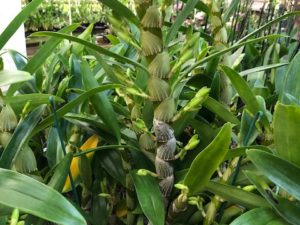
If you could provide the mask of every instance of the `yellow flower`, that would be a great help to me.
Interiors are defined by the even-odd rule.
[[[78,183],[80,176],[78,165],[79,158],[78,157],[74,157],[76,158],[73,158],[70,166],[70,170],[72,175],[72,177],[76,185]],[[96,135],[92,135],[80,148],[80,150],[83,151],[96,147],[99,141],[99,137]],[[71,184],[69,176],[68,176],[65,183],[63,190],[63,193],[67,192],[71,190],[72,190]],[[92,153],[87,153],[86,155],[89,160],[91,160],[94,154],[94,152],[90,152]]]

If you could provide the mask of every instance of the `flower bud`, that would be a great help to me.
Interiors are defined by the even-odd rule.
[[[163,45],[161,38],[152,33],[148,31],[144,31],[144,29],[141,33],[141,44],[142,50],[145,56],[148,56],[153,55],[159,53],[162,49],[162,43]]]
[[[193,149],[199,144],[200,140],[198,139],[198,135],[196,134],[194,135],[193,135],[191,139],[190,139],[188,143],[184,148],[185,151],[191,150]]]
[[[0,115],[0,131],[10,131],[16,127],[18,122],[17,116],[16,115],[12,108],[11,109],[10,105],[4,105],[2,109]]]
[[[162,17],[160,12],[157,6],[155,5],[151,5],[147,10],[142,20],[141,21],[142,26],[148,28],[160,28],[162,25]]]

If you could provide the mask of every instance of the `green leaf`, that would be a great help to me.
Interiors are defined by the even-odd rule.
[[[293,164],[269,153],[264,151],[251,149],[247,151],[247,155],[254,164],[266,177],[279,186],[285,190],[290,194],[299,200],[300,200],[300,181],[299,176],[300,172],[300,168]]]
[[[120,126],[119,128],[117,117],[109,100],[107,94],[103,93],[98,93],[91,97],[90,96],[90,101],[92,104],[97,114],[103,121],[113,132],[115,135],[118,142],[120,142],[121,137],[120,130]],[[87,62],[83,61],[81,65],[82,78],[85,89],[88,90],[95,88],[99,86],[98,82],[94,76]]]
[[[266,200],[258,195],[255,194],[241,189],[234,186],[231,186],[227,184],[223,184],[215,181],[211,181],[205,186],[205,190],[209,191],[221,197],[230,202],[241,205],[247,208],[268,207],[269,207],[269,205]]]
[[[52,96],[54,101],[57,103],[62,103],[65,101],[61,98],[48,94],[35,93],[33,94],[28,94],[20,95],[22,94],[11,96],[6,96],[5,98],[5,102],[9,104],[16,112],[21,112],[23,108],[27,102],[30,102],[30,108],[33,109],[43,104],[49,104],[49,97]]]
[[[222,69],[226,75],[230,80],[241,98],[246,105],[250,112],[254,115],[258,112],[260,108],[255,96],[251,90],[249,86],[245,80],[234,70],[229,67],[225,66],[221,66]]]
[[[4,216],[11,215],[11,214],[13,210],[14,209],[7,206],[0,204],[0,217]]]
[[[90,50],[89,53],[92,55],[94,55],[97,61],[101,66],[102,68],[105,72],[108,77],[115,83],[121,83],[119,79],[115,74],[114,70],[113,70],[112,66],[111,66],[101,57],[103,56],[98,53],[98,52]]]
[[[126,175],[124,170],[122,166],[122,159],[119,151],[115,149],[110,149],[108,150],[102,150],[99,152],[98,153],[99,160],[101,165],[107,172],[109,174],[117,181],[121,183],[124,187],[125,185],[125,179]],[[101,149],[99,148],[98,148],[99,150]]]
[[[238,137],[238,142],[240,146],[250,146],[255,140],[259,134],[259,132],[257,128],[255,127],[255,123],[257,118],[256,116],[252,116],[251,113],[250,114],[246,108],[242,113],[241,124],[240,131]]]
[[[113,10],[121,16],[126,18],[126,19],[130,21],[138,27],[140,26],[139,19],[133,14],[131,10],[121,3],[120,1],[116,0],[97,0],[99,1]]]
[[[263,71],[277,68],[289,65],[289,63],[278,63],[276,64],[266,65],[253,68],[246,70],[243,71],[239,73],[241,77],[242,76],[245,76],[253,74],[259,72]]]
[[[230,5],[226,10],[224,13],[223,17],[222,19],[224,23],[225,21],[225,23],[229,21],[231,16],[232,16],[235,11],[236,10],[238,6],[240,1],[238,0],[235,0],[231,1]]]
[[[254,94],[251,90],[247,82],[234,70],[229,67],[225,66],[221,66],[221,68],[229,79],[235,88],[243,102],[246,104],[248,110],[254,115],[260,111],[260,106]],[[269,127],[269,123],[267,118],[266,115],[263,115],[262,119],[265,126]]]
[[[205,185],[207,185],[213,174],[217,169],[224,159],[228,151],[231,138],[231,123],[226,123],[222,128],[213,141],[202,151],[198,155],[193,161],[189,170],[184,179],[184,184],[189,187],[189,190],[191,195],[195,194],[203,189]]]
[[[18,83],[30,80],[33,78],[29,73],[22,71],[17,70],[13,71],[3,70],[4,71],[0,71],[0,88],[1,86],[10,85],[16,83]]]
[[[253,39],[236,44],[230,47],[220,51],[218,51],[200,60],[189,67],[190,68],[186,70],[183,75],[180,76],[185,77],[193,71],[194,69],[203,64],[210,61],[211,60],[221,56],[228,52],[230,52],[241,47],[254,43],[257,43],[264,40],[271,39],[277,39],[281,37],[286,37],[281,35],[275,34],[271,34],[273,35],[269,35],[263,36]]]
[[[121,62],[127,63],[132,65],[135,66],[139,67],[144,70],[147,71],[147,70],[144,66],[129,58],[119,55],[97,45],[86,41],[76,37],[64,34],[52,32],[38,32],[31,35],[34,36],[50,36],[62,39],[65,39],[76,42],[85,46],[86,47],[99,53],[113,58],[120,61]]]
[[[230,225],[289,225],[289,223],[288,223],[282,219],[274,212],[270,209],[266,208],[258,208],[249,211],[243,214],[233,221]]]
[[[240,123],[240,121],[229,111],[228,110],[223,104],[214,99],[210,97],[209,96],[203,104],[203,106],[209,110],[214,113],[225,121],[230,123],[239,125]]]
[[[167,45],[175,38],[178,33],[178,31],[183,23],[190,14],[194,9],[197,4],[201,1],[197,0],[188,0],[184,8],[179,14],[176,18],[175,22],[172,25],[168,33],[167,34],[165,41],[165,46],[169,46]]]
[[[195,8],[206,13],[207,14],[209,14],[210,11],[208,6],[202,1],[200,1],[196,4]],[[189,0],[180,0],[185,3]]]
[[[44,111],[45,107],[46,106],[40,106],[40,107],[31,112],[24,120],[19,123],[14,132],[12,136],[10,141],[7,146],[4,150],[1,156],[0,161],[0,167],[3,168],[9,169],[11,167],[12,163],[13,160],[18,153],[24,145],[29,139],[29,137],[39,121],[40,118]]]
[[[62,191],[68,175],[70,170],[70,166],[73,158],[73,154],[71,153],[69,153],[63,157],[61,161],[57,166],[54,171],[54,173],[49,182],[48,181],[48,185],[59,192],[61,192]]]
[[[22,70],[25,66],[27,62],[27,60],[25,56],[24,56],[20,53],[14,50],[10,49],[6,51],[8,52],[6,53],[10,54],[11,57],[14,62],[15,65],[18,70]]]
[[[250,181],[256,186],[258,190],[265,198],[269,203],[276,211],[280,216],[290,223],[295,225],[299,225],[300,217],[299,213],[300,209],[300,205],[299,202],[293,202],[283,198],[279,196],[275,196],[274,194],[268,186],[266,182],[255,172],[248,171],[244,171],[244,172]]]
[[[273,20],[272,20],[259,28],[248,34],[235,43],[234,45],[237,45],[243,42],[249,38],[255,36],[255,35],[260,33],[264,30],[268,28],[274,24],[275,24],[289,17],[295,16],[296,15],[300,15],[300,11],[293,11],[295,12],[290,12],[277,18]]]
[[[13,208],[17,208],[22,211],[36,216],[55,223],[65,225],[85,225],[86,223],[84,219],[79,212],[75,209],[73,205],[60,194],[58,192],[42,183],[41,183],[34,179],[16,172],[4,169],[0,169],[0,203],[8,206]]]
[[[63,157],[63,152],[60,140],[59,139],[58,132],[56,128],[52,127],[49,130],[47,140],[47,150],[46,155],[49,167],[52,168],[60,162]]]
[[[79,155],[78,166],[80,177],[84,187],[85,188],[89,190],[91,189],[92,185],[92,170],[91,166],[90,161],[85,154],[80,156]]]
[[[280,103],[277,103],[275,107],[274,118],[274,136],[275,148],[276,154],[284,159],[296,164],[298,166],[300,166],[300,154],[299,150],[300,146],[300,141],[299,137],[300,129],[300,106],[284,105]]]
[[[242,156],[246,156],[246,150],[251,149],[249,148],[253,149],[257,149],[262,150],[267,152],[271,152],[271,149],[266,146],[260,145],[251,145],[253,146],[238,147],[240,148],[230,149],[227,153],[227,154],[225,158],[225,160],[229,160],[234,158],[237,157]]]
[[[300,51],[293,59],[290,64],[285,75],[282,89],[279,98],[282,103],[287,104],[291,104],[291,99],[287,96],[292,96],[297,100],[293,102],[298,102],[298,105],[300,105],[300,87],[299,89],[300,78],[299,74],[300,68]]]
[[[42,0],[33,0],[15,17],[1,34],[0,37],[0,50],[2,49],[7,42],[19,28],[31,13],[35,11],[38,6],[44,1]]]
[[[52,54],[54,50],[61,41],[60,39],[54,38],[50,38],[39,50],[29,61],[26,65],[24,69],[26,71],[32,74],[36,72],[43,64],[48,57]],[[80,24],[73,24],[64,28],[59,31],[61,33],[69,33],[75,30],[79,25]]]
[[[156,179],[148,175],[146,176],[140,176],[136,174],[136,171],[132,171],[131,174],[133,181],[137,194],[139,202],[144,213],[149,220],[152,225],[164,225],[165,223],[165,208],[162,195],[161,194],[158,183]]]
[[[90,90],[85,92],[77,97],[73,100],[68,103],[59,109],[57,111],[57,115],[60,117],[64,116],[65,114],[69,112],[75,107],[83,102],[83,101],[97,93],[100,92],[111,89],[119,87],[121,87],[121,85],[114,84],[110,84],[108,85],[104,85],[100,87],[94,88]],[[50,115],[41,122],[34,130],[31,136],[35,135],[36,134],[50,125],[53,124],[54,120],[54,119],[53,115]]]
[[[91,35],[94,27],[94,24],[91,24],[85,29],[86,30],[77,37],[83,40],[89,41],[91,39]],[[82,54],[84,47],[84,46],[78,43],[74,43],[72,49],[75,55],[79,55]]]

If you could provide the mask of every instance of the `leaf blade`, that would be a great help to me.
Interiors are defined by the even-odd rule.
[[[165,46],[169,46],[167,45],[174,39],[178,32],[178,31],[183,23],[190,13],[195,7],[198,3],[199,5],[199,0],[188,0],[184,8],[179,14],[176,18],[175,22],[172,25],[166,37],[165,44]]]
[[[227,122],[222,128],[213,141],[202,151],[198,155],[193,161],[189,170],[184,179],[183,183],[189,187],[190,194],[194,194],[200,191],[209,181],[211,177],[221,163],[225,157],[229,148],[231,137],[231,124]],[[203,171],[200,178],[199,177],[199,171]]]
[[[24,70],[32,74],[36,72],[38,69],[44,62],[53,52],[54,50],[61,41],[60,39],[54,38],[50,38],[38,51],[28,62],[24,68]],[[60,30],[59,32],[64,33],[69,33],[75,30],[79,25],[80,24],[72,24]]]
[[[59,109],[57,111],[57,115],[60,117],[64,116],[65,114],[69,112],[75,107],[83,101],[88,98],[99,92],[107,90],[114,88],[121,87],[121,85],[114,84],[110,84],[108,85],[104,85],[100,87],[95,88],[85,92]],[[31,136],[35,135],[36,134],[47,127],[53,123],[54,119],[53,114],[43,120],[36,128],[33,132]]]
[[[43,0],[33,0],[14,18],[6,28],[0,35],[0,50],[2,49],[7,42],[18,29],[21,25],[32,12],[41,4]]]
[[[214,181],[210,181],[205,187],[205,189],[229,201],[243,206],[247,208],[267,207],[269,206],[265,199],[253,193],[245,191],[241,189],[234,186],[232,186]]]
[[[29,139],[29,137],[32,132],[36,126],[45,108],[45,106],[40,106],[40,107],[34,110],[18,125],[13,134],[10,141],[4,150],[1,156],[0,161],[0,167],[3,168],[9,169],[15,156],[16,156],[23,146]]]
[[[159,186],[157,182],[153,177],[149,176],[140,176],[135,173],[137,172],[132,170],[131,175],[133,179],[134,186],[135,186],[139,202],[140,202],[142,209],[144,213],[153,225],[164,225],[165,217],[165,208],[159,187]]]
[[[0,86],[2,86],[9,85],[26,81],[33,79],[33,78],[28,72],[17,70],[13,71],[3,70],[4,71],[0,71]]]
[[[247,151],[247,155],[258,169],[263,172],[264,175],[273,182],[285,190],[299,200],[300,200],[300,181],[299,176],[300,172],[300,168],[293,164],[278,157],[264,151],[251,149]]]
[[[103,93],[98,93],[91,97],[90,96],[90,101],[92,104],[97,114],[103,121],[113,132],[118,142],[120,142],[121,138],[120,129],[117,118],[116,114],[106,94],[102,92]],[[84,60],[81,64],[81,68],[82,78],[84,86],[87,91],[97,87],[99,86],[97,79],[94,76],[87,62]]]
[[[115,58],[115,59],[125,63],[131,64],[131,65],[139,67],[145,71],[147,71],[147,69],[142,65],[128,58],[121,56],[110,51],[106,49],[99,46],[76,37],[59,33],[51,32],[38,32],[36,33],[35,33],[31,36],[50,36],[62,39],[65,39],[79,43],[83,45],[92,50],[96,51],[101,54],[103,54],[110,57]]]
[[[288,223],[283,220],[276,214],[270,209],[264,208],[258,208],[249,211],[240,216],[231,223],[229,224],[232,225],[241,225],[239,224],[248,225],[274,225],[289,225],[289,223]]]
[[[77,225],[86,225],[85,221],[81,215],[74,207],[74,206],[55,190],[27,176],[20,174],[16,172],[0,168],[0,203],[1,203],[13,208],[17,208],[25,212],[56,223],[64,225],[68,225],[72,224]]]

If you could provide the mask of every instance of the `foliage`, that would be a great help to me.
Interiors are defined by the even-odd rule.
[[[273,31],[290,22],[299,11],[282,14],[271,13],[258,27],[251,28],[250,24],[238,24],[238,19],[233,16],[249,9],[248,1],[233,1],[228,7],[215,0],[201,2],[189,0],[170,26],[168,22],[172,11],[172,1],[150,1],[136,0],[134,5],[126,6],[123,1],[111,0],[100,0],[108,12],[107,18],[113,31],[108,37],[112,44],[106,48],[96,45],[92,35],[93,24],[77,37],[70,35],[80,24],[69,25],[57,32],[39,32],[32,35],[50,37],[32,58],[28,59],[13,51],[1,50],[1,54],[10,54],[16,65],[15,71],[0,70],[0,86],[10,85],[7,90],[1,88],[0,137],[0,225],[5,223],[46,224],[50,222],[60,224],[115,224],[140,225],[148,222],[153,225],[172,224],[233,224],[299,224],[299,185],[299,142],[297,138],[299,127],[299,86],[294,82],[299,79],[298,71],[300,54],[290,28],[281,30],[282,35],[273,35]],[[0,36],[0,47],[4,46],[18,27],[42,1],[32,0]],[[206,12],[207,22],[200,30],[198,25],[182,26],[195,9]],[[241,32],[235,32],[238,25],[244,28]],[[225,25],[231,17],[234,21],[229,26]]]
[[[87,24],[99,22],[103,22],[104,20],[103,7],[95,0],[72,0],[70,6],[67,1],[55,0],[47,0],[42,3],[39,7],[36,13],[30,15],[25,23],[25,30],[29,32],[41,30],[58,30],[68,25],[70,20],[72,23],[76,23]],[[27,4],[27,1],[23,0],[23,5]]]

